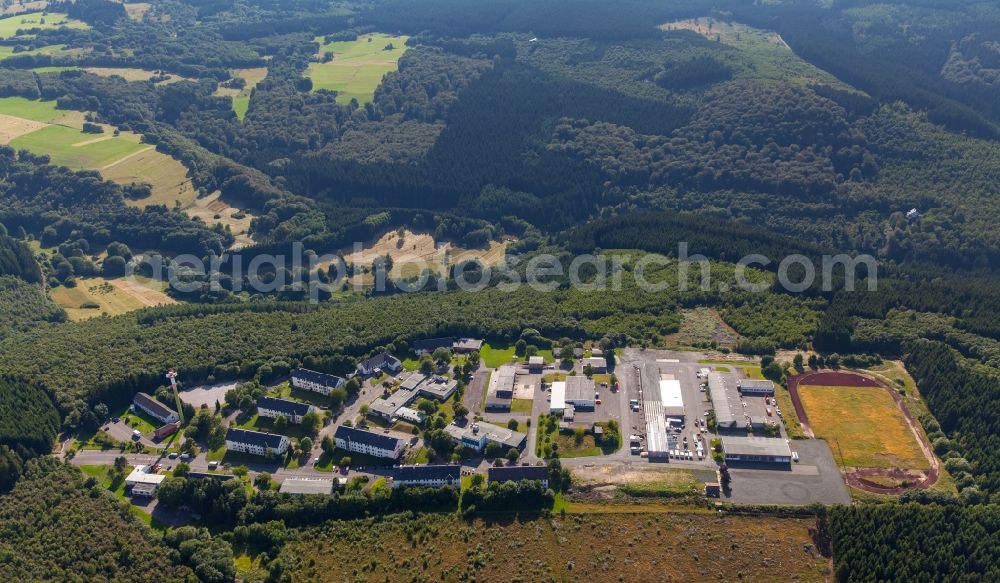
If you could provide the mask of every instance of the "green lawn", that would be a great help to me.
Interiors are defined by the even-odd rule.
[[[55,118],[68,113],[68,110],[57,110],[56,105],[56,101],[48,101],[32,100],[21,97],[6,97],[0,99],[0,114],[4,114],[40,122],[48,122]]]
[[[372,101],[375,90],[385,75],[397,69],[399,59],[408,48],[404,45],[409,37],[375,33],[361,36],[355,41],[324,43],[323,37],[317,37],[316,41],[320,44],[320,54],[333,54],[333,60],[325,63],[312,63],[305,74],[313,80],[313,90],[325,89],[339,92],[336,100],[340,103],[348,103],[352,98],[363,104]],[[391,42],[393,50],[385,50]]]
[[[48,66],[46,67],[37,67],[32,69],[33,72],[41,74],[50,73],[58,73],[66,71],[80,70],[80,67],[70,66]]]
[[[291,438],[301,438],[306,436],[299,425],[289,423],[284,431],[277,431],[274,427],[274,420],[266,417],[260,417],[255,414],[249,418],[236,424],[238,428],[271,433],[280,433]]]
[[[131,154],[150,147],[122,137],[88,134],[79,130],[62,126],[49,126],[14,139],[10,145],[16,149],[24,149],[36,154],[49,155],[52,164],[65,166],[76,169],[100,169]],[[108,138],[90,143],[84,143],[101,138]]]
[[[273,387],[269,392],[269,396],[307,403],[319,407],[328,407],[330,404],[330,397],[311,391],[302,390],[293,388],[287,382]]]
[[[485,342],[480,353],[482,363],[489,368],[496,368],[504,364],[511,362],[515,357],[515,348],[512,346],[494,346]]]
[[[58,28],[81,29],[90,29],[89,25],[81,21],[71,19],[64,13],[51,12],[43,16],[41,12],[33,12],[0,19],[0,39],[8,39],[17,36],[17,31],[31,29],[53,30]],[[25,35],[21,38],[27,38],[31,35]]]
[[[533,400],[529,399],[513,399],[511,407],[511,413],[519,413],[530,414],[532,410]]]
[[[113,466],[105,465],[83,465],[79,467],[83,473],[90,477],[94,477],[105,488],[119,496],[125,497],[125,483],[124,479],[112,487],[110,472]],[[125,471],[125,476],[133,469],[129,466]]]
[[[66,49],[66,45],[60,44],[58,45],[48,45],[36,49],[18,52],[15,52],[15,47],[7,45],[0,47],[0,59],[17,56],[55,55],[58,55],[62,53],[74,51],[74,49]],[[32,69],[37,72],[39,69]]]
[[[396,464],[396,460],[385,459],[357,453],[351,452],[337,448],[331,455],[325,453],[321,455],[319,463],[315,466],[317,470],[327,472],[333,471],[344,457],[351,457],[351,467],[388,466],[392,466]]]

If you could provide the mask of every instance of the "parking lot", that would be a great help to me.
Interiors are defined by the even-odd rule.
[[[651,454],[650,461],[667,462],[696,467],[715,467],[709,452],[709,437],[704,424],[710,404],[700,387],[702,380],[698,378],[698,370],[703,367],[697,363],[697,355],[659,351],[629,349],[624,351],[619,368],[619,377],[623,382],[625,404],[629,410],[631,433],[640,437],[641,449]],[[683,417],[677,416],[677,395],[672,389],[679,384],[679,397],[683,404]],[[666,384],[671,402],[664,403],[661,382]],[[683,424],[665,422],[669,418],[682,419]]]
[[[825,441],[809,439],[805,440],[793,440],[789,443],[793,451],[798,453],[800,461],[793,464],[790,471],[767,469],[730,469],[732,479],[729,496],[724,496],[722,500],[745,504],[807,505],[812,503],[835,504],[850,504],[851,497],[833,457],[832,453]]]

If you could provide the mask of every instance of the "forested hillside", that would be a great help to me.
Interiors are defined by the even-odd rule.
[[[967,582],[996,580],[1000,573],[995,557],[1000,544],[998,524],[1000,508],[993,506],[964,507],[959,505],[938,506],[885,504],[865,507],[838,507],[830,510],[827,521],[834,554],[837,580],[848,582],[889,581],[910,581]]]
[[[11,493],[0,496],[0,554],[5,558],[0,563],[0,579],[7,581],[100,581],[179,582],[187,580],[192,570],[173,562],[169,548],[119,500],[86,480],[79,470],[52,459],[40,459],[28,463],[24,477]]]

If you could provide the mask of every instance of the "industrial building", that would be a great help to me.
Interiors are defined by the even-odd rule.
[[[455,464],[447,465],[425,465],[397,466],[392,470],[393,487],[410,486],[432,487],[455,486],[460,486],[462,470],[462,466]]]
[[[542,372],[544,368],[544,360],[542,356],[532,356],[528,358],[528,366],[529,372],[533,374],[537,374]]]
[[[747,464],[779,466],[790,466],[792,459],[791,451],[787,441],[780,438],[728,436],[723,436],[722,440],[725,462],[733,464]]]
[[[739,397],[733,385],[733,379],[729,376],[724,376],[718,372],[710,372],[707,376],[709,392],[714,410],[717,425],[720,430],[730,430],[745,429],[748,423]]]
[[[672,378],[661,378],[659,381],[660,403],[662,407],[662,412],[669,427],[681,427],[685,425],[686,416],[681,388],[680,381]]]
[[[397,459],[402,453],[404,445],[403,440],[387,435],[367,431],[351,427],[338,426],[334,435],[336,447],[347,451],[369,455],[376,457],[391,459]]]
[[[322,373],[302,368],[298,368],[293,371],[291,375],[291,384],[294,388],[316,392],[323,395],[330,395],[333,390],[342,386],[346,383],[345,379],[339,376]]]
[[[566,378],[565,387],[565,403],[574,407],[576,411],[593,411],[595,408],[595,385],[594,381],[584,376],[570,376]]]
[[[486,410],[494,412],[506,412],[511,410],[512,400],[514,395],[516,375],[516,368],[512,365],[503,365],[491,374],[486,397]]]
[[[591,357],[584,360],[584,367],[590,366],[592,369],[594,374],[603,374],[607,373],[607,360],[602,357]]]
[[[519,449],[524,446],[526,439],[526,434],[503,427],[484,422],[470,423],[463,427],[455,424],[448,425],[445,430],[456,443],[481,452],[489,442],[496,443],[502,447]]]
[[[768,380],[737,379],[737,390],[744,396],[767,397],[774,396],[775,392],[774,382]]]
[[[399,409],[405,407],[414,401],[417,396],[417,391],[401,387],[396,391],[387,397],[381,397],[372,402],[369,407],[369,415],[370,415],[390,421],[396,417]]]
[[[286,494],[301,495],[321,495],[328,496],[332,494],[334,483],[332,479],[312,478],[286,478],[281,484],[279,491]]]

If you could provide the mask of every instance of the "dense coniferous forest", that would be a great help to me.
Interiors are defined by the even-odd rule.
[[[924,505],[908,504],[904,505],[886,504],[863,507],[838,507],[830,510],[826,521],[834,553],[837,580],[848,582],[884,581],[980,581],[995,580],[1000,574],[995,558],[1000,542],[998,538],[998,510],[996,506]]]
[[[184,581],[193,572],[172,556],[172,552],[133,512],[126,504],[87,480],[79,470],[52,459],[43,458],[28,463],[24,475],[12,492],[0,497],[0,548],[5,559],[0,564],[0,578],[7,581],[52,580],[75,581]]]

